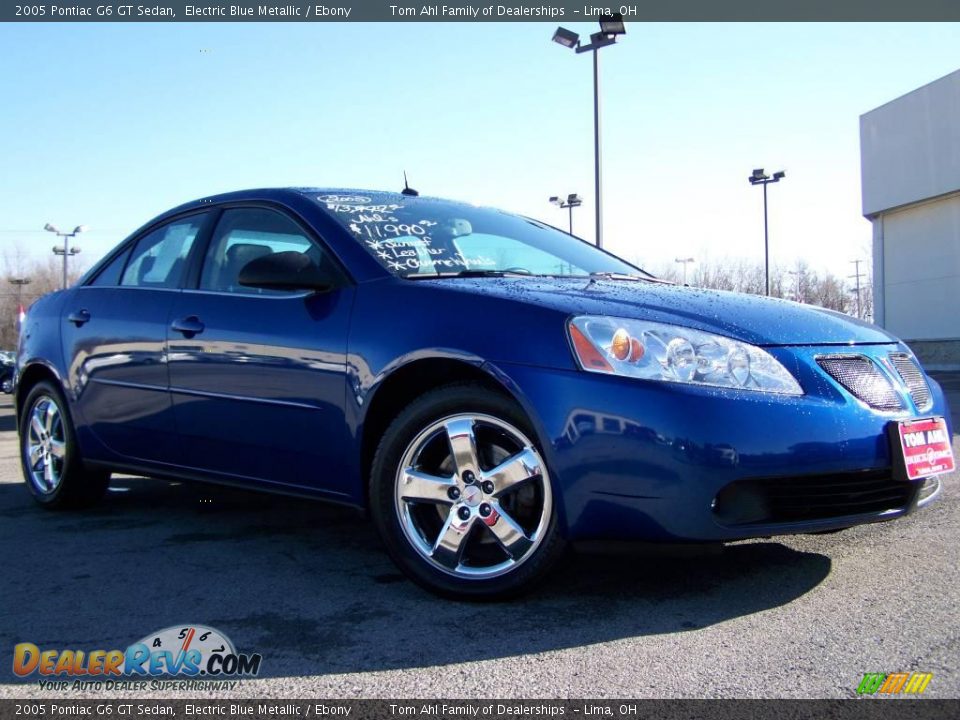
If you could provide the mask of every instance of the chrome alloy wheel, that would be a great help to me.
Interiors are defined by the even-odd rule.
[[[60,408],[52,398],[46,395],[40,395],[35,401],[29,414],[29,426],[24,436],[29,479],[37,491],[43,494],[53,493],[60,484],[66,459],[66,440],[63,419]]]
[[[434,567],[457,578],[478,579],[493,578],[509,572],[533,555],[546,534],[552,514],[552,493],[546,465],[531,441],[515,427],[495,417],[479,414],[459,414],[436,421],[417,435],[405,450],[395,478],[395,508],[404,534],[418,553]]]

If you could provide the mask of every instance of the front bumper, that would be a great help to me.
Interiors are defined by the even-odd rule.
[[[817,367],[816,356],[852,351],[880,359],[892,351],[904,350],[903,345],[838,346],[767,349],[797,377],[806,394],[798,397],[703,387],[498,363],[498,370],[509,380],[537,426],[551,472],[566,535],[573,540],[591,539],[721,541],[794,533],[822,532],[901,516],[934,498],[938,485],[892,480],[892,456],[885,428],[890,422],[920,416],[950,416],[941,388],[929,378],[933,406],[920,414],[904,392],[905,410],[882,412],[866,407]],[[876,503],[848,503],[842,514],[810,518],[780,514],[772,521],[742,508],[730,513],[730,489],[765,485],[782,493],[788,482],[798,492],[831,493],[830,483],[842,481]]]

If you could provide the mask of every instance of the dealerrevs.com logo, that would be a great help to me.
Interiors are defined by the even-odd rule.
[[[262,655],[238,653],[230,639],[223,633],[213,628],[200,625],[170,626],[147,636],[123,650],[42,649],[33,643],[19,643],[14,647],[13,670],[18,677],[26,678],[35,674],[42,678],[68,678],[57,682],[41,682],[43,686],[53,689],[66,689],[71,681],[85,680],[83,685],[106,689],[123,689],[130,679],[170,678],[215,680],[219,681],[259,675]],[[151,688],[176,687],[169,683],[151,683]],[[146,683],[142,682],[135,685],[138,690]]]

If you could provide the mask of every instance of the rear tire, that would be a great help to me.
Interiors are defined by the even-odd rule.
[[[87,506],[102,498],[109,484],[110,473],[91,470],[84,465],[79,449],[66,401],[61,390],[50,381],[41,381],[31,388],[22,406],[19,421],[21,465],[27,486],[37,503],[48,509],[60,509]]]
[[[384,434],[374,458],[370,481],[370,502],[374,522],[391,558],[412,580],[433,593],[454,599],[491,600],[509,598],[530,590],[556,564],[566,546],[557,528],[557,506],[548,470],[529,423],[520,408],[509,399],[476,384],[463,383],[444,386],[421,396],[397,416]]]

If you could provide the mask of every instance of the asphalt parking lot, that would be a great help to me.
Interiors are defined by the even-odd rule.
[[[24,641],[51,648],[121,649],[152,631],[183,623],[204,623],[226,632],[240,651],[263,654],[262,677],[216,693],[220,697],[548,698],[665,697],[852,697],[864,672],[932,671],[927,697],[960,697],[960,623],[956,622],[960,589],[960,491],[956,474],[947,477],[940,501],[912,517],[832,535],[783,538],[729,545],[720,553],[572,557],[543,589],[521,601],[496,605],[461,604],[436,599],[404,580],[380,549],[372,527],[352,511],[293,499],[139,478],[116,478],[105,503],[83,513],[51,513],[35,507],[21,481],[11,403],[6,395],[0,402],[0,656],[0,697],[64,697],[14,679],[11,668],[13,645]],[[942,378],[951,395],[955,427],[960,426],[960,374]],[[133,697],[118,692],[102,695],[74,693],[69,697]]]

